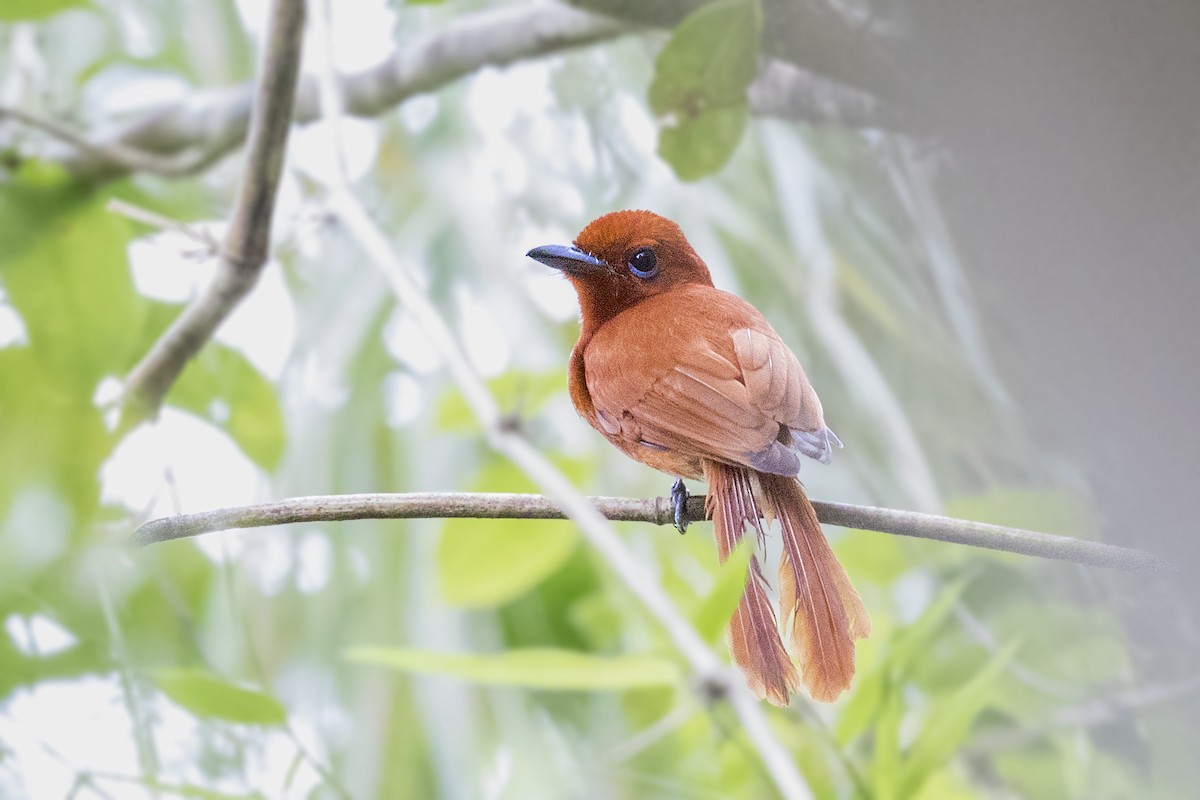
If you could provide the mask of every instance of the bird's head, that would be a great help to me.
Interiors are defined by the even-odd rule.
[[[713,285],[708,269],[674,222],[648,211],[628,210],[609,213],[591,222],[577,235],[573,246],[547,245],[529,250],[527,256],[559,270],[571,281],[578,293],[585,326],[596,326],[647,298],[686,284]]]

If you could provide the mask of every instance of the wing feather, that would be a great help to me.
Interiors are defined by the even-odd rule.
[[[756,310],[740,299],[709,287],[694,287],[706,295],[696,300],[714,311],[701,319],[681,319],[667,294],[647,301],[624,312],[597,332],[585,355],[587,388],[600,418],[623,421],[622,428],[631,441],[645,440],[688,456],[714,458],[768,472],[795,475],[799,469],[799,454],[827,462],[831,453],[821,405],[797,359]],[[692,329],[687,337],[670,335],[672,327],[685,324]]]

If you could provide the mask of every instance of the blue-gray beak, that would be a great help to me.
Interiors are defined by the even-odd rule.
[[[572,246],[552,245],[546,245],[531,249],[526,255],[531,258],[553,268],[570,273],[581,273],[606,268],[607,263]]]

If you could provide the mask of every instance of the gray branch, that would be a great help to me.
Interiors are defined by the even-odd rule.
[[[835,125],[853,129],[877,129],[903,133],[909,126],[895,107],[866,91],[808,71],[782,60],[772,59],[762,62],[757,77],[748,88],[747,97],[752,112],[759,116],[774,117],[812,124]]]
[[[130,425],[156,413],[164,397],[185,366],[255,284],[267,258],[273,212],[293,110],[301,56],[305,14],[305,0],[273,0],[271,14],[270,36],[254,97],[246,143],[246,159],[240,191],[212,286],[180,315],[127,376],[123,396],[124,410],[123,425]]]
[[[611,38],[625,30],[621,24],[600,16],[560,6],[546,5],[476,14],[449,24],[444,30],[410,43],[376,68],[338,78],[345,113],[365,117],[381,115],[409,97],[434,90],[487,66],[503,66],[527,58],[545,55]],[[105,143],[82,147],[64,162],[74,174],[89,180],[110,180],[172,157],[170,176],[185,170],[199,171],[234,149],[244,136],[252,114],[258,107],[252,85],[246,84],[225,89],[197,92],[184,101],[166,106],[118,132]],[[320,117],[318,80],[310,76],[299,84],[293,117],[300,123],[311,122]],[[117,157],[131,153],[143,154],[136,158]]]
[[[500,66],[614,38],[630,29],[627,23],[562,6],[546,5],[475,14],[454,22],[441,31],[415,41],[375,68],[337,78],[345,113],[366,118],[383,114],[411,96],[432,91],[488,66]],[[194,93],[185,100],[158,109],[101,142],[92,142],[57,122],[35,118],[20,111],[0,108],[0,114],[47,132],[74,149],[62,162],[72,173],[88,181],[107,181],[138,171],[176,177],[201,171],[235,149],[243,141],[255,104],[254,86],[248,84]],[[753,113],[815,124],[835,124],[847,127],[903,130],[905,126],[891,106],[866,92],[777,59],[765,59],[747,95]],[[308,123],[320,117],[318,80],[309,76],[298,87],[294,115],[297,122]]]
[[[234,528],[247,528],[306,522],[322,522],[367,519],[450,518],[514,519],[562,519],[566,517],[550,499],[539,495],[491,493],[412,493],[408,494],[359,494],[301,497],[283,501],[162,518],[145,523],[133,534],[137,544],[146,545]],[[1131,572],[1162,572],[1172,568],[1152,553],[1102,543],[934,515],[866,506],[816,501],[812,502],[823,524],[942,541]],[[636,499],[613,497],[592,497],[591,501],[608,520],[673,525],[673,505],[669,498]],[[692,496],[687,503],[688,521],[704,521],[704,496]]]

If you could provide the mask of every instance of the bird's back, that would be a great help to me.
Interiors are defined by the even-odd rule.
[[[709,458],[781,474],[797,474],[799,462],[790,432],[825,431],[820,405],[797,360],[760,313],[744,300],[710,286],[690,285],[648,298],[608,320],[585,342],[581,341],[572,364],[572,396],[581,414],[599,431],[631,457],[674,475],[695,476],[701,469],[699,459]]]

